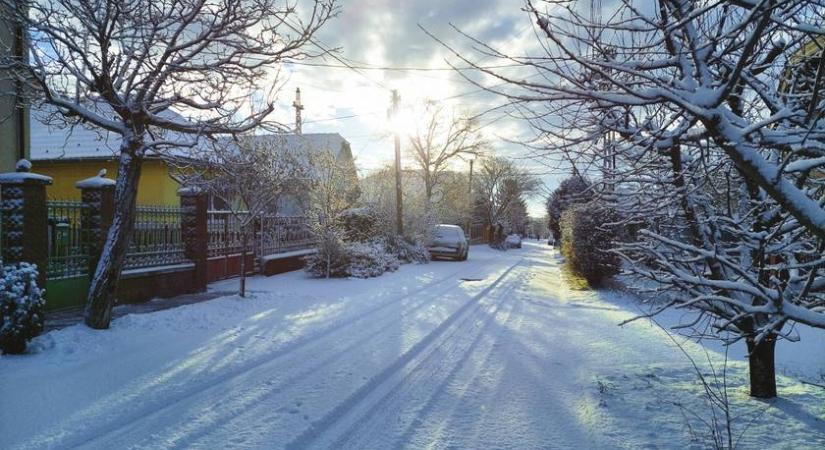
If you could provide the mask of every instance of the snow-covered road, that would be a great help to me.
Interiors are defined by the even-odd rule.
[[[300,272],[251,280],[252,299],[229,297],[158,312],[119,318],[107,332],[95,332],[78,325],[49,333],[35,341],[35,355],[0,358],[0,448],[350,448],[354,449],[411,448],[703,448],[702,429],[690,415],[708,412],[690,364],[659,328],[640,321],[620,328],[617,323],[638,313],[634,299],[610,291],[589,291],[562,270],[555,254],[546,246],[526,245],[524,249],[504,252],[473,246],[469,261],[404,266],[396,273],[369,280],[310,280]],[[731,354],[730,381],[732,398],[739,413],[758,414],[743,439],[742,446],[825,448],[825,390],[801,384],[791,376],[780,376],[780,399],[769,403],[747,399],[742,354]],[[788,371],[825,369],[825,354],[806,356],[800,370],[792,353],[783,354],[785,343],[780,344],[780,367]],[[686,342],[687,351],[705,358],[700,345]],[[231,289],[232,281],[212,289]],[[769,432],[779,425],[788,433]],[[718,350],[710,355],[718,363]]]

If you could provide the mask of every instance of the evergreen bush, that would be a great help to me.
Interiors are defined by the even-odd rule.
[[[36,265],[24,263],[2,266],[0,277],[0,352],[11,354],[19,354],[25,352],[28,341],[40,334],[44,328],[44,315],[43,311],[45,306],[44,290],[38,287],[37,283],[38,271]]]
[[[562,215],[560,223],[562,244],[561,251],[572,270],[585,278],[589,283],[596,284],[619,273],[621,265],[621,259],[617,254],[609,251],[613,248],[620,235],[617,223],[620,219],[618,213],[613,209],[597,202],[573,205],[566,209]]]

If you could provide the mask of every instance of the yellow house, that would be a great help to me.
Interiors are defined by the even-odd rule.
[[[109,177],[115,179],[117,172],[117,158],[120,139],[113,134],[81,126],[70,128],[64,128],[48,125],[41,110],[31,112],[30,159],[33,165],[32,171],[52,177],[54,181],[47,189],[47,195],[50,200],[80,200],[80,192],[75,186],[75,182],[98,174],[101,169],[106,169]],[[157,158],[148,157],[143,164],[138,189],[137,204],[149,205],[177,206],[179,202],[177,191],[180,185],[172,176],[173,171],[166,163]]]
[[[779,92],[797,100],[807,110],[812,113],[820,113],[814,109],[821,105],[825,94],[825,86],[815,84],[823,52],[825,52],[825,35],[810,40],[803,45],[790,56],[779,84]],[[821,166],[812,171],[810,176],[817,179],[825,177],[825,169]],[[816,89],[817,104],[811,104],[815,97],[814,89]]]
[[[79,126],[67,128],[50,125],[43,110],[33,110],[30,115],[31,130],[30,143],[30,159],[33,165],[32,171],[49,176],[53,179],[53,184],[46,189],[49,200],[80,201],[80,192],[75,186],[76,182],[98,174],[101,169],[106,169],[109,178],[116,179],[120,137],[102,130]],[[144,162],[138,186],[137,204],[145,205],[179,206],[178,192],[180,185],[175,176],[175,169],[157,157],[148,156]],[[308,153],[321,150],[331,150],[338,159],[351,166],[352,174],[356,173],[349,142],[337,133],[315,133],[309,134],[262,135],[260,139],[278,139],[286,146],[300,152]],[[293,199],[285,199],[277,209],[284,215],[302,215],[302,207]]]

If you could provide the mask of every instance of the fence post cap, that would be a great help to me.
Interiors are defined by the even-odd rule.
[[[76,188],[81,189],[100,189],[112,187],[116,186],[116,181],[106,177],[107,172],[106,169],[102,169],[96,176],[90,177],[76,182],[75,184]]]
[[[197,186],[185,186],[178,189],[177,194],[180,196],[194,196],[206,194],[204,190]]]
[[[21,159],[16,164],[16,171],[0,174],[0,184],[41,184],[45,185],[53,183],[53,178],[47,176],[30,172],[32,165],[27,159]]]

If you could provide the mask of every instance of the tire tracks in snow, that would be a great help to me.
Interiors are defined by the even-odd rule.
[[[495,293],[494,302],[471,312],[447,334],[439,338],[439,342],[433,344],[433,350],[405,375],[395,387],[387,392],[341,435],[335,441],[329,448],[374,448],[374,443],[359,442],[358,438],[373,436],[369,431],[382,431],[382,427],[403,427],[403,433],[391,443],[382,443],[381,448],[399,448],[409,443],[416,425],[431,412],[437,403],[444,400],[443,396],[470,359],[483,347],[485,352],[484,361],[489,359],[494,345],[514,312],[522,304],[518,299],[512,300],[509,295],[518,288],[527,274],[522,274]],[[396,418],[396,423],[392,424],[390,418],[401,409],[392,407],[403,404],[404,415],[415,414],[405,419]],[[488,331],[498,321],[495,333],[491,336]],[[485,314],[481,319],[476,318],[480,314]],[[478,368],[473,374],[478,377]]]
[[[394,316],[396,312],[391,307],[398,304],[403,312],[414,311],[432,302],[433,295],[431,290],[453,281],[438,293],[447,292],[454,289],[459,285],[458,276],[463,273],[482,270],[488,267],[498,265],[498,261],[486,259],[451,272],[445,276],[400,296],[390,294],[386,300],[369,308],[336,320],[333,324],[313,333],[286,344],[263,356],[225,371],[206,381],[197,383],[190,389],[183,389],[169,394],[154,392],[152,399],[136,408],[125,407],[117,410],[123,412],[103,426],[90,428],[84,425],[89,422],[82,416],[71,420],[79,426],[64,422],[59,433],[45,436],[47,442],[56,443],[61,446],[76,447],[91,445],[96,442],[105,442],[106,438],[126,429],[133,428],[137,423],[151,416],[156,416],[187,400],[193,399],[203,393],[220,387],[226,383],[293,355],[303,348],[320,343],[345,329],[357,326],[368,319],[372,319],[371,323],[381,323],[384,316]],[[43,442],[31,441],[22,446],[37,448],[44,446]],[[60,436],[62,434],[70,435],[78,432],[80,437]],[[330,360],[337,360],[343,353],[341,352]],[[411,304],[402,304],[409,299],[415,299]],[[292,381],[301,377],[295,376]],[[418,299],[419,294],[425,294]]]
[[[501,285],[503,281],[522,263],[522,257],[492,283],[465,303],[434,329],[388,366],[311,426],[285,447],[289,449],[301,449],[311,447],[326,446],[332,448],[338,448],[352,430],[363,420],[369,417],[383,400],[388,398],[404,384],[404,377],[398,381],[395,376],[407,368],[409,375],[426,363],[442,343],[458,333],[466,323],[471,323],[476,314],[483,306],[482,300]],[[348,426],[344,422],[344,431],[336,434],[336,428],[343,422],[357,409],[367,408],[367,411]],[[490,323],[495,314],[488,314],[482,330]],[[503,301],[503,294],[493,306],[497,310],[499,304]],[[517,285],[511,282],[507,290],[511,290]],[[331,433],[336,435],[330,439],[324,435]]]
[[[386,321],[379,328],[375,329],[340,348],[333,351],[326,349],[331,355],[320,360],[316,360],[313,365],[302,368],[300,372],[289,375],[286,379],[275,382],[267,381],[263,392],[253,398],[249,397],[238,400],[238,405],[230,405],[222,404],[221,409],[230,411],[224,411],[225,418],[213,420],[210,428],[202,427],[199,432],[188,434],[185,442],[177,443],[173,448],[184,448],[215,431],[214,427],[235,419],[249,407],[261,403],[275,395],[282,394],[302,381],[305,381],[325,368],[340,360],[349,358],[353,352],[363,352],[368,344],[379,342],[376,338],[398,327],[398,323],[394,321]],[[456,286],[451,285],[436,293],[429,292],[407,310],[403,311],[402,315],[409,316],[432,304],[432,300],[456,289]],[[302,358],[302,355],[290,355],[296,358]],[[320,341],[314,344],[319,345],[325,343]],[[254,370],[264,370],[263,366]],[[381,324],[380,320],[373,323]]]

